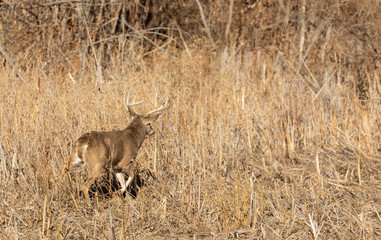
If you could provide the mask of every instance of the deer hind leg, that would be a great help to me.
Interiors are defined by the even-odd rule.
[[[98,177],[100,177],[101,173],[101,169],[96,168],[96,169],[89,170],[89,175],[86,181],[83,185],[82,189],[83,193],[84,194],[87,201],[89,202],[90,200],[89,194],[89,190],[91,186]]]

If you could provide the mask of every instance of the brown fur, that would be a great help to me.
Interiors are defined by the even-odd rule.
[[[150,135],[154,133],[150,124],[158,118],[159,114],[153,114],[146,116],[140,116],[130,110],[130,113],[133,119],[126,129],[117,131],[103,132],[96,132],[86,133],[79,137],[74,146],[68,162],[63,169],[64,174],[84,163],[86,163],[89,174],[88,178],[82,188],[84,194],[87,200],[89,200],[89,196],[88,192],[91,185],[101,174],[105,168],[113,168],[117,175],[119,181],[122,186],[122,191],[125,191],[127,187],[131,182],[134,177],[133,165],[139,149],[143,143],[147,135]],[[126,185],[122,174],[122,172],[126,173],[129,177]]]

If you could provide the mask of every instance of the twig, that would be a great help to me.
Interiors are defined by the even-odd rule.
[[[97,83],[101,82],[102,71],[101,68],[98,57],[97,56],[91,37],[88,27],[88,24],[86,19],[84,19],[85,21],[85,25],[87,36],[88,37],[91,48],[94,55],[95,60],[96,64],[96,73]],[[82,10],[82,12],[84,12],[83,9]],[[81,6],[82,7],[82,3]]]
[[[303,61],[303,51],[305,39],[306,25],[305,21],[305,17],[306,5],[305,0],[303,0],[300,12],[301,30],[300,35],[301,35],[300,39],[299,50],[299,60],[300,58],[299,68],[299,70]]]
[[[110,227],[111,235],[113,240],[116,240],[115,231],[113,226],[112,215],[112,208],[110,208],[109,211],[109,217]]]
[[[47,206],[47,197],[49,196],[45,195],[44,205],[43,209],[43,213],[42,218],[43,218],[42,222],[43,220],[42,229],[42,235],[44,235],[45,229],[46,214]]]
[[[205,28],[205,30],[208,36],[209,40],[211,44],[214,44],[213,38],[212,38],[209,26],[206,22],[206,21],[202,7],[200,2],[198,1],[200,0],[196,0],[197,3],[199,8],[201,17]]]
[[[232,15],[234,3],[234,0],[230,0],[229,11],[229,15],[228,22],[226,27],[225,36],[225,42],[228,38],[229,32],[230,32],[230,28],[232,20]]]
[[[179,28],[178,32],[179,31],[180,36],[185,48],[187,53],[188,53],[189,57],[193,58],[192,57],[192,56],[184,39],[182,33],[182,32]]]
[[[160,46],[150,39],[148,37],[144,36],[144,34],[137,30],[129,24],[124,20],[123,20],[126,25],[131,29],[138,35],[143,38],[147,41],[149,42],[156,47],[165,53],[167,53],[171,58],[176,60],[177,58],[171,55]]]
[[[13,61],[9,56],[8,54],[4,49],[2,45],[2,42],[0,42],[0,52],[1,54],[11,67],[15,70],[16,74],[16,76],[20,78],[24,83],[26,83],[18,68],[15,65]]]

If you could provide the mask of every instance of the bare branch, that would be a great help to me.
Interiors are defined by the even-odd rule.
[[[214,44],[213,37],[212,39],[211,32],[209,26],[206,21],[203,9],[199,0],[196,0],[198,6],[200,11],[200,16],[201,14],[202,21],[204,25],[205,29],[206,32],[208,37],[211,44]]]

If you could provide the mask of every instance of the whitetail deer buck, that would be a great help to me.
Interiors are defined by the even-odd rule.
[[[101,175],[103,169],[113,168],[116,173],[116,176],[121,186],[121,193],[125,192],[127,188],[131,183],[134,177],[134,172],[133,165],[139,149],[147,136],[154,134],[154,131],[151,125],[159,116],[159,112],[169,108],[169,102],[167,97],[166,103],[157,109],[151,111],[145,115],[140,115],[134,112],[130,107],[141,103],[141,102],[129,104],[128,102],[130,91],[128,92],[127,103],[125,98],[124,103],[127,110],[132,118],[132,120],[126,129],[117,131],[103,132],[94,132],[86,133],[79,137],[74,146],[68,161],[61,172],[65,174],[70,170],[75,168],[85,163],[88,169],[88,178],[82,188],[85,197],[89,202],[89,189],[94,181]],[[128,179],[126,183],[123,172],[128,175]]]

